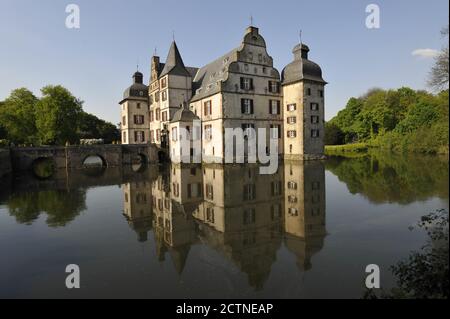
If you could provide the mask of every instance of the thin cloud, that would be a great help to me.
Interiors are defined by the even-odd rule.
[[[414,56],[425,58],[433,58],[439,55],[439,51],[438,50],[430,49],[417,49],[413,51],[412,54]]]

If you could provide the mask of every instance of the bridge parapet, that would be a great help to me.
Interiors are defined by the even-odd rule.
[[[110,167],[117,167],[128,164],[132,164],[139,158],[147,163],[153,164],[158,162],[158,156],[161,151],[156,145],[104,145],[83,145],[60,147],[61,146],[49,147],[14,147],[10,149],[12,165],[14,171],[22,171],[31,169],[35,161],[44,158],[48,158],[52,159],[57,169],[63,168],[72,169],[83,169],[86,158],[93,156],[97,156],[101,158],[105,166]]]

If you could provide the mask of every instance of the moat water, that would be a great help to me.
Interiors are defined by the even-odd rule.
[[[381,268],[381,284],[386,290],[396,284],[390,267],[422,247],[427,239],[425,233],[414,227],[423,215],[441,209],[449,209],[448,160],[435,157],[374,154],[355,158],[332,157],[323,162],[305,163],[283,163],[275,175],[259,175],[258,166],[238,165],[125,167],[121,169],[90,169],[76,172],[56,171],[50,179],[37,179],[27,173],[0,181],[0,298],[329,298],[361,298],[365,290],[365,267],[375,263]],[[81,274],[81,289],[71,290],[66,288],[66,267],[69,263],[79,265]]]

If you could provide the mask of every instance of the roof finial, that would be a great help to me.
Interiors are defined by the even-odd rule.
[[[154,56],[157,56],[157,46],[155,46],[154,51]]]
[[[137,72],[139,72],[139,57],[137,60]]]
[[[250,15],[250,26],[253,26],[253,21],[254,23],[253,19],[254,21],[253,16],[254,15]]]
[[[175,32],[176,31],[172,30],[172,35],[174,43],[175,41]]]
[[[301,28],[299,34],[300,44],[304,44],[302,42],[302,31]]]

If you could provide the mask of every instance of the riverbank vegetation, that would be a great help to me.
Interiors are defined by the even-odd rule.
[[[351,98],[344,109],[335,117],[326,124],[326,131],[325,144],[330,145],[350,144],[343,147],[327,147],[327,153],[366,150],[370,148],[379,148],[402,152],[437,153],[448,153],[449,137],[449,97],[448,90],[435,94],[423,91],[416,91],[409,88],[403,88],[396,90],[390,90],[374,89],[363,96],[358,98]]]
[[[422,217],[416,227],[412,227],[411,230],[417,229],[426,232],[428,238],[426,243],[419,251],[415,251],[410,254],[407,259],[401,261],[391,267],[391,271],[396,278],[396,287],[387,291],[383,290],[376,292],[373,290],[367,290],[364,299],[448,299],[449,295],[449,213],[445,210],[439,210]]]
[[[352,153],[371,148],[380,148],[400,152],[436,153],[449,154],[449,93],[448,89],[449,79],[449,50],[447,41],[446,45],[436,57],[434,65],[430,73],[428,84],[433,93],[421,90],[415,90],[405,87],[394,90],[372,89],[363,96],[351,98],[344,109],[339,112],[336,117],[326,123],[325,145],[337,145],[350,144],[349,146],[333,147],[327,147],[327,153],[332,154],[337,152],[344,153]],[[443,37],[448,40],[448,26],[442,30]]]
[[[4,146],[10,143],[17,145],[64,145],[68,142],[72,144],[78,144],[80,139],[98,138],[110,143],[120,139],[118,128],[114,125],[83,111],[83,101],[78,99],[68,90],[61,86],[46,86],[41,91],[42,97],[38,98],[29,90],[25,88],[20,88],[11,92],[10,96],[0,103],[0,144]]]

